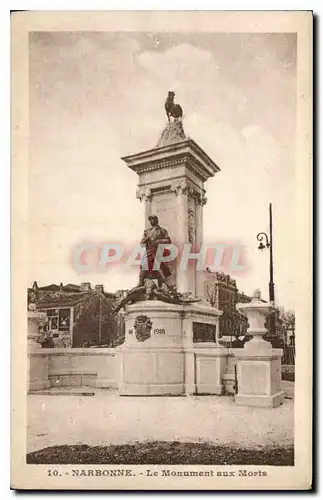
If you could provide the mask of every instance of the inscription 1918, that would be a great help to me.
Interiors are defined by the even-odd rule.
[[[154,329],[154,334],[158,334],[165,335],[166,333],[165,329]]]

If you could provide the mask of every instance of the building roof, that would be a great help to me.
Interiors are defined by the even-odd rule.
[[[113,301],[116,299],[115,295],[111,293],[105,292],[102,285],[96,285],[93,289],[90,283],[84,283],[80,285],[69,284],[64,286],[62,283],[59,285],[54,284],[38,287],[37,282],[34,282],[33,286],[28,289],[28,303],[34,302],[38,308],[54,308],[71,307],[87,299],[99,294]]]
[[[207,267],[205,271],[205,276],[207,280],[213,281],[221,285],[228,287],[228,286],[232,287],[236,289],[237,288],[236,284],[236,280],[235,280],[228,274],[226,274],[222,272],[213,272]]]

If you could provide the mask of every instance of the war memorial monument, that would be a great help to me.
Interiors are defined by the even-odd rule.
[[[201,148],[195,141],[185,135],[183,124],[183,109],[174,101],[175,93],[170,91],[164,105],[168,121],[155,147],[149,150],[123,157],[124,162],[138,177],[137,197],[145,206],[145,226],[140,242],[142,252],[138,284],[121,298],[113,313],[123,315],[125,324],[125,339],[122,345],[110,349],[69,348],[65,349],[41,348],[36,338],[37,326],[42,319],[33,307],[29,307],[28,318],[29,369],[28,388],[30,393],[62,386],[86,386],[94,388],[116,389],[120,396],[147,396],[234,395],[236,405],[276,407],[283,403],[284,394],[281,388],[281,349],[273,349],[270,343],[263,338],[267,332],[265,325],[267,316],[273,309],[273,304],[262,301],[260,291],[256,290],[250,303],[237,304],[237,311],[246,317],[249,323],[248,334],[252,338],[241,348],[229,348],[221,344],[219,337],[219,322],[222,312],[204,300],[204,273],[200,271],[199,260],[195,255],[201,255],[203,246],[203,208],[206,202],[206,182],[220,172],[220,168]],[[177,257],[172,256],[172,248],[177,248]],[[188,246],[191,253],[184,253]]]
[[[130,292],[130,304],[125,306],[126,335],[124,344],[120,347],[121,365],[119,388],[120,395],[139,395],[224,394],[223,377],[227,367],[228,351],[218,343],[219,320],[222,312],[203,301],[204,289],[203,273],[198,272],[195,261],[186,266],[178,257],[175,265],[162,262],[158,270],[153,270],[159,246],[174,243],[180,251],[188,244],[197,251],[201,250],[203,242],[203,208],[206,202],[205,183],[221,170],[195,141],[186,137],[183,126],[181,106],[174,103],[175,92],[169,92],[165,105],[168,121],[154,149],[121,158],[138,176],[137,198],[145,204],[145,220],[147,225],[141,242],[146,248],[146,263],[145,270],[141,268],[139,286]],[[267,332],[264,327],[265,317],[272,307],[260,301],[260,295],[257,291],[250,305],[238,305],[238,310],[248,316],[250,324],[249,333],[255,336],[237,358],[238,375],[243,393],[236,396],[236,403],[266,406],[276,406],[283,402],[283,393],[280,388],[280,352],[271,349],[271,344],[261,338]],[[199,341],[194,340],[198,330]]]

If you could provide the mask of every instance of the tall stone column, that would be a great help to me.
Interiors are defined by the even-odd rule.
[[[169,123],[165,128],[155,148],[122,158],[126,163],[139,177],[137,196],[145,205],[145,224],[148,225],[148,217],[153,214],[158,217],[160,225],[167,230],[172,243],[181,247],[185,244],[191,243],[196,252],[203,243],[203,206],[205,202],[205,182],[221,170],[206,153],[191,139],[186,138],[181,120]],[[194,295],[203,296],[203,286],[200,279],[196,279],[196,261],[191,261],[186,272],[179,272],[179,263],[175,264],[174,277],[178,290],[183,293],[190,292]]]
[[[198,301],[191,302],[185,299],[176,303],[166,300],[172,298],[170,289],[155,292],[161,300],[150,300],[150,294],[126,306],[125,319],[125,342],[118,349],[121,359],[121,367],[119,389],[119,395],[148,395],[191,394],[203,392],[218,394],[222,393],[221,380],[225,359],[223,348],[217,348],[215,334],[205,347],[197,346],[197,342],[204,343],[194,333],[198,328],[213,332],[222,312]],[[130,169],[138,175],[138,187],[137,196],[145,205],[145,225],[149,224],[148,216],[156,215],[160,229],[166,230],[171,241],[182,253],[183,245],[190,244],[189,251],[193,253],[198,252],[203,241],[203,225],[204,183],[220,169],[204,151],[191,139],[186,138],[181,121],[174,121],[167,124],[155,148],[122,158]],[[180,258],[172,263],[171,279],[181,293],[190,293],[195,297],[197,292],[196,258],[180,268]],[[196,349],[198,353],[198,385],[196,381]],[[163,296],[161,292],[168,294]]]

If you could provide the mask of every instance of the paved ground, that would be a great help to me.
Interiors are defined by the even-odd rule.
[[[50,446],[66,444],[81,444],[96,445],[123,444],[138,441],[152,440],[196,442],[200,440],[218,444],[231,444],[238,447],[251,448],[267,446],[283,446],[293,444],[293,418],[294,408],[292,399],[285,399],[283,405],[275,409],[250,408],[235,405],[231,396],[154,397],[121,397],[102,390],[96,392],[94,396],[74,395],[28,395],[28,452],[39,450]]]

